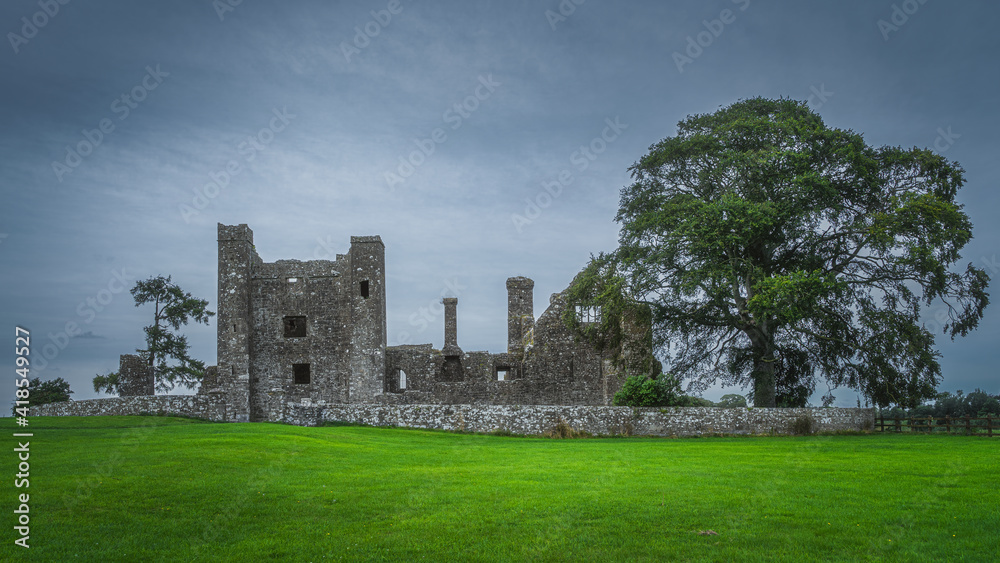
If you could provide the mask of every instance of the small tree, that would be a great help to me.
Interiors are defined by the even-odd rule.
[[[747,407],[747,402],[744,396],[737,394],[727,394],[722,396],[716,404],[719,407],[730,408]]]
[[[140,355],[147,358],[148,364],[153,367],[157,390],[169,391],[179,384],[190,386],[200,382],[204,369],[204,363],[189,356],[187,338],[176,331],[190,320],[207,325],[210,317],[216,313],[207,310],[208,300],[197,299],[171,282],[171,277],[156,276],[136,283],[131,292],[137,307],[149,303],[154,304],[153,324],[144,327],[146,338],[146,349],[136,349]],[[95,391],[118,392],[119,374],[112,373],[104,376],[98,375],[93,379]],[[172,365],[167,362],[172,359],[177,362]]]
[[[36,406],[51,403],[70,401],[69,395],[73,393],[70,389],[70,384],[60,377],[53,380],[42,381],[38,378],[30,379],[28,387],[29,395],[29,406]]]

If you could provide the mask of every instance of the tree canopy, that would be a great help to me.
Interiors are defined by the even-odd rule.
[[[934,337],[921,322],[921,308],[942,301],[949,315],[943,334],[962,337],[977,326],[988,303],[988,275],[970,263],[961,273],[952,270],[972,235],[972,224],[955,197],[965,180],[962,167],[925,148],[869,147],[859,133],[829,127],[802,101],[757,98],[740,101],[710,114],[692,115],[679,123],[677,134],[651,146],[649,152],[629,168],[634,183],[623,188],[616,221],[621,224],[618,250],[597,256],[574,281],[569,294],[572,304],[602,307],[601,324],[591,329],[575,326],[603,346],[613,348],[622,342],[622,320],[639,306],[649,306],[657,345],[668,359],[670,372],[689,381],[689,390],[703,389],[715,382],[752,387],[755,407],[803,405],[821,378],[830,386],[855,389],[878,405],[913,406],[934,395],[942,376]]]
[[[73,392],[70,388],[70,384],[60,377],[52,380],[41,381],[39,377],[30,379],[27,386],[29,393],[29,405],[36,406],[52,403],[70,401],[70,396]],[[16,413],[16,403],[13,411]]]
[[[139,354],[147,359],[149,365],[153,366],[157,390],[169,391],[179,384],[190,386],[199,382],[203,375],[204,363],[189,356],[187,337],[179,333],[181,325],[186,325],[190,320],[207,325],[214,312],[207,310],[208,301],[195,298],[172,282],[170,276],[157,276],[138,281],[130,291],[137,307],[149,303],[153,304],[153,324],[144,327],[146,348],[136,350]],[[107,374],[94,377],[95,391],[118,392],[118,373]]]

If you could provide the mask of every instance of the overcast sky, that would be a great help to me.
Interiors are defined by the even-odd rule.
[[[136,308],[123,286],[162,273],[216,309],[217,223],[250,225],[263,260],[323,258],[348,251],[350,236],[380,234],[386,246],[389,344],[443,342],[442,295],[458,295],[459,344],[466,350],[505,351],[507,276],[534,278],[536,317],[594,254],[616,248],[618,191],[630,181],[626,169],[689,114],[711,112],[745,97],[779,96],[808,101],[829,125],[862,133],[869,144],[931,147],[964,166],[968,182],[958,196],[976,228],[962,260],[987,268],[995,301],[1000,277],[998,70],[1000,5],[990,2],[857,0],[829,2],[739,0],[615,2],[603,1],[300,1],[176,0],[169,2],[5,0],[0,6],[3,25],[0,158],[0,323],[10,340],[0,356],[11,367],[15,325],[31,329],[36,376],[69,380],[78,400],[93,397],[91,378],[118,368],[118,356],[143,346],[142,327],[152,320],[149,306]],[[995,304],[975,333],[954,343],[940,335],[933,306],[926,319],[938,336],[945,378],[941,388],[1000,392],[997,367],[1000,318]],[[186,327],[194,357],[215,364],[215,319],[209,326]],[[837,404],[853,407],[856,395],[840,390]],[[0,389],[4,405],[13,399],[14,381]],[[72,339],[62,335],[70,321],[84,333]],[[712,400],[739,388],[706,392]]]

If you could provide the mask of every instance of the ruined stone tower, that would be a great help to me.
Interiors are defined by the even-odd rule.
[[[263,262],[255,251],[252,232],[246,225],[230,226],[219,224],[218,374],[211,390],[226,395],[227,419],[240,421],[279,420],[286,403],[312,404],[347,403],[370,403],[382,392],[386,339],[384,245],[378,236],[352,237],[349,253],[329,260]]]
[[[250,337],[251,329],[250,300],[251,276],[255,257],[259,263],[253,244],[253,234],[247,225],[228,226],[220,224],[218,229],[218,297],[217,338],[217,360],[218,368],[217,387],[227,395],[229,414],[232,420],[247,421],[249,416],[250,374]]]
[[[380,236],[356,236],[351,238],[349,261],[353,287],[348,292],[352,305],[352,317],[351,360],[350,369],[351,377],[347,402],[356,403],[369,403],[374,401],[376,395],[382,393],[382,380],[385,367],[385,351],[387,339],[385,288],[385,248]]]

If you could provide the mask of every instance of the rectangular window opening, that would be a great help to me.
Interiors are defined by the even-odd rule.
[[[306,328],[306,316],[287,316],[283,318],[284,337],[304,337],[307,335]]]
[[[310,375],[310,364],[293,364],[293,379],[295,384],[309,384],[311,379]]]
[[[398,372],[398,388],[400,391],[404,391],[407,385],[406,374],[401,368]]]
[[[369,280],[364,280],[360,282],[360,293],[363,299],[368,299],[370,294],[369,291]]]
[[[506,381],[510,380],[510,372],[509,368],[497,368],[496,372],[497,374],[497,381]]]
[[[582,323],[599,323],[600,321],[601,310],[600,306],[576,306],[576,312],[578,321]]]
[[[288,279],[287,277],[287,282],[292,283],[296,283],[298,280],[298,278],[294,277],[289,277]]]

